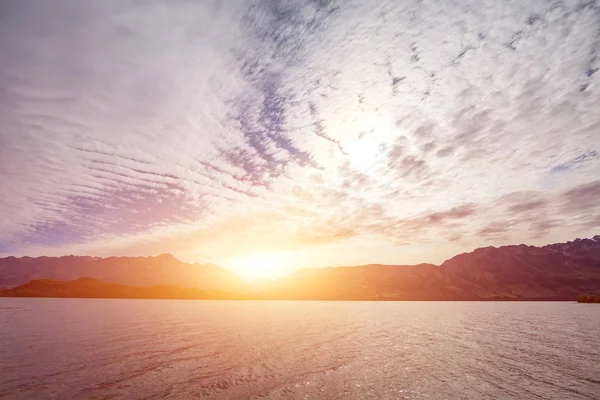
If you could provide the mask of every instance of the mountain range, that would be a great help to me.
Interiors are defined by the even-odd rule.
[[[600,294],[600,234],[588,239],[582,239],[539,247],[523,245],[481,248],[451,258],[439,265],[428,264],[410,265],[385,265],[375,264],[349,267],[305,268],[277,280],[251,284],[243,282],[232,272],[214,265],[184,263],[169,254],[153,257],[111,257],[107,258],[74,256],[56,257],[14,257],[0,258],[0,286],[5,287],[0,296],[167,298],[365,300],[575,300],[579,294]]]
[[[14,257],[0,258],[0,286],[15,286],[39,279],[66,280],[74,280],[85,277],[93,278],[108,282],[131,286],[145,287],[159,285],[172,285],[188,288],[211,289],[238,291],[244,290],[244,284],[232,271],[210,264],[192,264],[182,262],[170,254],[164,254],[154,257],[110,257],[106,258],[83,256],[44,257],[24,257],[18,258]]]

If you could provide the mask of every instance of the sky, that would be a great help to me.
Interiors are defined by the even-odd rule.
[[[599,234],[600,218],[600,3],[594,1],[456,1],[198,0],[149,1],[7,0],[0,3],[0,255],[155,255],[169,252],[183,261],[219,264],[242,274],[257,264],[269,264],[274,276],[297,268],[339,265],[439,263],[452,256],[478,247],[525,243],[539,245]]]

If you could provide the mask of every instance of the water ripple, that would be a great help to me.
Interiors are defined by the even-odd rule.
[[[600,399],[600,334],[600,308],[568,303],[375,302],[308,302],[162,301],[63,299],[0,299],[0,399],[110,398],[121,399],[253,398],[258,399],[308,398],[409,399],[485,398],[492,399]]]

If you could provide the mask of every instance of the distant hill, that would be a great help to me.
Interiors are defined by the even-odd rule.
[[[116,298],[139,299],[245,299],[249,297],[241,294],[231,293],[215,290],[186,289],[171,285],[161,285],[150,287],[134,287],[106,282],[92,278],[81,278],[73,281],[60,281],[47,279],[37,280],[9,289],[0,289],[0,297],[41,297],[64,298]]]
[[[537,247],[525,245],[481,248],[469,253],[456,256],[444,262],[440,267],[440,272],[453,279],[462,279],[486,290],[491,294],[521,298],[564,299],[575,298],[578,294],[600,291],[600,235],[592,239],[579,239],[573,242]]]
[[[429,264],[409,266],[369,265],[353,267],[321,268],[303,269],[270,284],[263,293],[268,297],[283,298],[402,300],[575,300],[579,294],[600,293],[600,235],[590,239],[578,239],[572,242],[539,247],[522,245],[480,248],[472,252],[458,255],[437,266]]]
[[[291,275],[272,282],[263,292],[268,297],[278,298],[327,299],[356,300],[364,299],[375,300],[464,300],[472,298],[471,292],[476,290],[467,283],[457,286],[455,282],[442,274],[438,266],[430,264],[421,264],[412,266],[370,265],[350,267],[318,268],[302,269]]]
[[[0,258],[0,287],[24,284],[36,279],[50,279],[67,281],[85,277],[95,278],[103,281],[132,286],[145,287],[159,285],[173,285],[188,288],[210,289],[236,291],[242,290],[244,283],[232,272],[214,265],[191,264],[182,262],[169,254],[165,254],[155,257],[112,257],[106,258],[81,256],[43,257],[34,258],[28,257],[14,258],[16,257]]]
[[[579,295],[600,294],[600,236],[539,247],[523,245],[479,248],[472,252],[455,256],[440,265],[424,264],[409,266],[377,265],[328,268],[305,268],[278,280],[263,282],[254,288],[244,283],[231,272],[216,266],[183,263],[169,255],[154,257],[114,257],[108,258],[80,257],[0,258],[0,286],[24,284],[32,280],[38,280],[15,289],[12,293],[58,293],[57,297],[87,297],[80,293],[108,293],[112,295],[90,297],[177,298],[241,298],[351,300],[575,300]],[[87,281],[78,281],[82,276],[104,281],[83,289]],[[207,290],[220,291],[208,295],[194,290]],[[39,279],[49,279],[76,282],[58,283]],[[109,283],[118,284],[114,286],[102,286]],[[190,292],[180,288],[194,288]]]

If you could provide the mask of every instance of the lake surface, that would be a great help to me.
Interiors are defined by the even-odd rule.
[[[0,399],[140,399],[237,398],[429,399],[600,399],[600,306],[592,304],[559,303],[453,302],[335,302],[128,300],[70,299],[20,299],[0,298]]]

